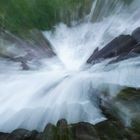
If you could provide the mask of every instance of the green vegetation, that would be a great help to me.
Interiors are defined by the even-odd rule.
[[[132,121],[131,126],[132,124],[132,129],[139,134],[140,134],[140,114],[136,116]]]
[[[131,101],[134,100],[135,101],[140,99],[140,89],[130,88],[126,88],[124,89],[118,94],[117,98],[123,100],[127,101]]]
[[[70,25],[70,21],[79,18],[83,17],[89,10],[91,5],[92,0],[0,0],[0,27],[12,31],[10,32],[18,33],[21,31],[26,31],[29,29],[38,28],[36,29],[45,30],[51,28],[59,22],[63,22]]]

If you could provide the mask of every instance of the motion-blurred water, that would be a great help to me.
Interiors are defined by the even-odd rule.
[[[109,0],[102,1],[95,0],[90,13],[79,23],[74,22],[73,27],[67,27],[65,24],[61,23],[55,27],[55,31],[44,31],[43,33],[50,41],[53,45],[53,49],[58,56],[49,59],[45,58],[41,59],[39,68],[26,71],[21,70],[20,64],[17,62],[8,61],[5,59],[0,58],[0,131],[6,132],[10,132],[15,129],[19,128],[23,128],[31,130],[35,129],[42,131],[46,125],[46,124],[50,122],[55,124],[59,119],[65,118],[70,123],[81,122],[79,121],[89,122],[95,124],[106,119],[102,113],[98,105],[99,105],[98,96],[102,96],[100,91],[108,89],[110,94],[110,97],[115,96],[119,89],[112,85],[117,85],[135,87],[140,87],[140,80],[139,75],[140,67],[140,57],[130,59],[114,64],[106,65],[109,60],[107,60],[95,65],[86,64],[86,62],[96,47],[102,48],[110,41],[117,36],[121,34],[130,34],[134,29],[140,25],[140,21],[139,17],[140,13],[139,0],[134,0],[129,6],[120,1],[115,0],[112,2]],[[34,62],[28,62],[29,65],[34,66]],[[109,7],[113,7],[111,10],[111,15],[109,12]],[[8,49],[7,51],[12,51]]]

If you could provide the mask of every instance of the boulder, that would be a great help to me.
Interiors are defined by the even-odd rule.
[[[100,140],[96,131],[94,127],[94,125],[87,123],[84,122],[72,124],[67,124],[67,121],[65,119],[61,119],[63,120],[58,121],[57,126],[51,125],[53,124],[48,124],[45,129],[43,133],[43,140]]]
[[[140,56],[138,53],[130,52],[131,53],[126,54],[128,53],[125,53],[110,61],[108,64],[112,64],[115,63],[128,59]]]
[[[100,140],[100,139],[96,130],[94,126],[95,125],[93,125],[89,123],[83,122],[78,123],[73,125],[74,136],[74,140]]]
[[[57,122],[57,127],[60,128],[64,128],[68,126],[67,121],[64,119],[62,119]]]
[[[140,134],[140,114],[139,114],[133,118],[131,122],[132,130],[139,134]]]
[[[116,58],[109,62],[109,64],[115,63],[121,61],[131,58],[140,56],[140,44],[136,44],[138,45],[135,45],[133,49],[128,53],[124,53],[120,55]]]
[[[101,140],[122,140],[124,139],[129,140],[129,135],[125,129],[120,123],[121,122],[114,120],[116,121],[112,120],[108,120],[101,122],[95,125],[95,127],[98,133]]]
[[[126,88],[125,88],[122,90],[120,92],[117,96],[116,98],[121,100],[130,101],[134,101],[132,102],[139,101],[140,101],[140,89],[128,87]]]
[[[104,47],[100,50],[93,53],[89,59],[87,61],[88,63],[92,63],[93,62],[102,59],[100,60],[104,59],[116,57],[124,53],[128,53],[134,48],[137,43],[137,42],[132,36],[128,35],[119,35],[121,36],[117,37],[114,39]]]
[[[138,43],[131,52],[136,54],[140,54],[140,43]]]
[[[9,140],[30,140],[35,139],[36,135],[37,137],[38,132],[36,131],[30,131],[23,129],[18,129],[14,131],[9,135],[10,136],[6,139]]]
[[[42,140],[57,140],[57,130],[56,126],[52,125],[53,124],[48,124],[43,132],[42,136]]]
[[[114,117],[119,120],[127,127],[134,131],[134,133],[140,134],[140,128],[139,130],[140,123],[140,119],[139,121],[140,115],[140,89],[126,87],[120,91],[117,95],[117,96],[109,100],[104,101],[103,105],[106,110]]]
[[[71,125],[68,125],[67,121],[64,119],[60,120],[57,122],[57,136],[59,140],[74,140],[74,136]]]
[[[7,140],[9,136],[9,134],[8,133],[4,133],[0,132],[0,140]]]
[[[99,140],[99,138],[95,129],[93,125],[88,123],[80,122],[82,123],[71,124],[67,124],[67,121],[65,119],[61,119],[63,120],[58,121],[57,126],[51,125],[53,124],[48,124],[43,133],[43,140]]]
[[[139,140],[139,138],[140,138],[138,133],[134,133],[132,130],[139,128],[139,127],[138,123],[134,122],[136,123],[133,122],[133,128],[134,129],[130,130],[126,128],[118,121],[113,118],[108,118],[110,119],[99,123],[95,125],[89,124],[91,123],[81,122],[73,124],[67,124],[67,121],[63,119],[59,121],[58,122],[56,126],[51,124],[48,124],[44,130],[43,132],[31,131],[26,130],[22,129],[18,129],[9,134],[7,133],[0,133],[0,140]]]
[[[140,27],[139,27],[132,32],[132,36],[139,44],[140,42]]]

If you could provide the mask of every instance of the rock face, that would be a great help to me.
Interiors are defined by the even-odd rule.
[[[139,44],[140,40],[140,27],[137,28],[137,29],[133,31],[132,36]]]
[[[135,57],[139,55],[140,53],[140,28],[138,28],[132,33],[132,37],[131,35],[121,35],[118,37],[117,37],[114,39],[104,47],[100,50],[96,49],[87,61],[87,63],[95,63],[99,61],[99,62],[105,59],[113,58],[118,57],[112,62],[117,62],[122,60],[127,59],[131,57]]]
[[[140,54],[140,43],[138,43],[135,48],[131,51],[131,53]]]
[[[118,140],[129,139],[129,135],[130,136],[124,128],[119,122],[112,120],[109,120],[102,122],[96,125],[95,127],[98,132],[99,135],[101,140],[103,139],[104,140]]]
[[[63,119],[59,121],[58,122],[56,126],[51,124],[48,124],[43,132],[32,131],[28,131],[23,129],[19,129],[14,131],[10,134],[6,133],[0,133],[0,140],[139,140],[140,136],[132,131],[124,127],[120,122],[116,120],[111,118],[109,120],[101,122],[98,124],[94,125],[84,122],[82,122],[74,124],[67,124],[67,121]]]
[[[96,130],[94,126],[88,123],[79,123],[72,126],[74,130],[75,131],[73,131],[75,135],[74,138],[74,139],[85,140],[100,140],[100,139]]]
[[[45,57],[51,57],[55,55],[55,54],[52,49],[52,46],[48,39],[45,37],[44,36],[42,32],[38,30],[34,30],[36,29],[32,30],[31,30],[28,36],[29,39],[28,42],[26,38],[26,41],[33,47],[35,48],[33,49],[37,50],[35,51],[41,54],[39,55],[43,55]]]
[[[98,136],[97,132],[94,127],[94,126],[88,123],[80,123],[68,125],[66,121],[67,120],[61,120],[59,121],[58,122],[56,126],[55,126],[51,124],[48,124],[45,129],[44,132],[40,133],[39,133],[35,131],[29,131],[21,129],[13,131],[11,134],[8,134],[0,133],[0,140],[100,140],[99,136]]]
[[[93,61],[101,59],[105,59],[115,57],[121,55],[121,54],[130,52],[134,47],[137,43],[136,40],[131,37],[132,36],[126,35],[122,35],[118,37],[113,40],[102,49],[100,51],[94,52],[92,56],[89,58],[87,62],[90,63]]]
[[[58,121],[57,126],[51,125],[53,124],[48,124],[46,127],[44,132],[43,133],[43,140],[100,140],[98,134],[97,136],[97,132],[94,127],[94,126],[88,123],[84,123],[80,122],[82,123],[72,124],[68,125],[66,121],[66,120],[63,119],[63,120]]]
[[[33,60],[37,60],[44,57],[46,58],[50,58],[54,56],[55,56],[55,54],[52,49],[52,46],[48,40],[43,36],[42,32],[41,32],[37,30],[33,30],[29,35],[30,36],[29,38],[31,39],[27,40],[26,38],[20,38],[10,33],[5,31],[1,31],[0,34],[0,57],[3,58],[7,59],[10,61],[16,62],[20,62],[23,69],[26,70],[30,69],[30,68],[27,63],[29,61]]]

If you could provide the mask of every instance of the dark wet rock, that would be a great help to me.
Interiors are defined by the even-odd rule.
[[[19,57],[15,58],[11,59],[13,58],[10,59],[13,60],[15,62],[20,62],[21,64],[22,69],[25,70],[29,70],[30,68],[29,64],[28,66],[28,61],[22,58],[22,57]]]
[[[0,133],[0,140],[139,140],[139,134],[133,132],[133,130],[125,128],[121,123],[113,118],[108,118],[110,119],[99,123],[95,125],[89,124],[91,123],[81,122],[73,124],[67,124],[67,121],[63,119],[59,121],[58,122],[56,126],[51,124],[48,124],[46,127],[43,132],[31,131],[26,130],[22,129],[18,129],[9,134],[7,133]]]
[[[131,52],[131,53],[140,54],[140,43],[138,43],[135,47]]]
[[[52,125],[53,124],[48,124],[43,132],[42,139],[43,140],[55,140],[56,139],[57,140],[57,130],[56,126]]]
[[[93,52],[91,57],[97,55],[99,52],[100,51],[98,47],[93,51]]]
[[[139,115],[135,116],[132,121],[131,123],[132,129],[133,130],[137,133],[140,134],[140,113]]]
[[[128,53],[124,53],[120,55],[116,58],[109,62],[109,64],[110,64],[122,61],[127,59],[136,57],[140,56],[140,44],[136,44],[138,45],[135,45],[133,49]]]
[[[54,52],[53,52],[51,43],[43,36],[42,32],[37,30],[33,30],[29,35],[29,39],[28,39],[25,37],[18,37],[14,35],[7,31],[1,31],[0,34],[0,57],[3,58],[7,59],[10,61],[17,62],[21,63],[21,68],[22,66],[23,70],[27,70],[31,68],[30,67],[27,62],[34,61],[38,62],[39,59],[44,58],[50,58],[56,55],[55,54]]]
[[[133,88],[127,87],[129,88],[126,88],[121,91],[120,92],[117,96],[117,99],[129,101],[135,101],[140,100],[140,89]]]
[[[41,131],[39,134],[38,132],[38,136],[37,134],[34,140],[43,140],[42,136],[43,138],[42,134],[43,135]]]
[[[57,122],[57,137],[61,140],[61,139],[64,140],[69,140],[73,139],[72,131],[69,125],[68,125],[66,120],[64,119],[63,119]]]
[[[68,126],[66,125],[68,125],[66,120],[64,119],[62,119],[57,122],[57,127],[60,127],[58,128],[62,127],[61,128],[66,127]]]
[[[88,61],[86,62],[91,63],[93,62],[102,59],[100,60],[104,59],[116,57],[124,53],[129,53],[134,47],[137,43],[137,42],[132,36],[128,35],[119,35],[121,36],[117,37],[105,46],[105,47],[98,51],[97,50],[95,54],[95,51],[88,60]]]
[[[140,140],[140,134],[136,133],[132,130],[127,128],[126,130],[129,137],[128,136],[128,140]]]
[[[29,70],[30,68],[28,64],[28,61],[22,57],[15,57],[17,58],[11,57],[6,55],[0,54],[0,58],[4,58],[5,60],[14,62],[17,63],[15,62],[20,63],[20,65],[23,71],[24,70]]]
[[[120,120],[115,118],[109,111],[104,109],[105,110],[103,110],[105,114],[108,119],[108,120],[101,122],[95,125],[95,128],[98,133],[98,134],[100,138],[100,140],[139,140],[140,138],[140,133],[135,132],[135,130],[131,128],[131,129],[123,125],[121,121],[120,123]]]
[[[132,52],[128,53],[129,54],[125,53],[110,61],[108,64],[118,63],[118,62],[132,58],[140,56],[139,55],[139,54]]]
[[[48,124],[43,133],[43,140],[99,140],[99,138],[95,129],[94,126],[88,123],[84,123],[70,124],[68,125],[66,121],[67,120],[61,119],[63,120],[58,121],[57,126],[56,126],[49,124]]]
[[[9,135],[8,133],[1,133],[0,131],[0,140],[8,140],[6,139],[10,136]]]
[[[140,27],[138,27],[138,28],[134,30],[132,34],[133,38],[135,38],[139,44],[140,40]]]
[[[106,110],[107,113],[112,115],[115,118],[121,121],[124,125],[125,126],[132,130],[133,130],[134,133],[139,134],[140,134],[139,128],[140,124],[140,119],[139,121],[140,115],[140,89],[126,87],[119,92],[117,96],[109,100],[104,101],[104,103],[103,105]]]
[[[98,48],[94,50],[94,51],[90,57],[87,61],[87,63],[91,63],[93,64],[98,63],[104,60],[105,59],[113,58],[113,60],[111,60],[109,64],[110,64],[125,60],[130,58],[137,57],[140,55],[140,27],[133,31],[132,35],[121,35],[117,37],[110,42],[104,47],[100,50]]]
[[[71,125],[68,125],[66,120],[65,119],[61,119],[63,120],[58,121],[57,126],[57,136],[59,140],[73,140],[74,138],[74,136]]]
[[[79,140],[100,140],[97,132],[94,126],[95,125],[92,125],[88,123],[81,122],[81,123],[74,124],[73,127],[74,135],[74,139]]]
[[[101,106],[103,113],[108,119],[108,120],[101,122],[95,125],[96,129],[98,132],[100,136],[101,140],[119,140],[139,140],[140,138],[139,128],[139,123],[135,121],[138,120],[133,118],[131,121],[131,128],[130,125],[126,126],[122,120],[122,118],[121,117],[123,117],[125,116],[127,120],[127,118],[129,115],[128,113],[127,116],[124,112],[124,115],[123,112],[120,111],[120,110],[122,109],[115,108],[113,105],[113,103],[111,104],[106,103],[106,106]],[[120,116],[120,112],[122,113],[121,116],[120,118],[119,114]],[[115,101],[114,103],[116,104]],[[132,121],[135,120],[134,122]]]
[[[96,130],[97,130],[101,140],[122,140],[127,139],[125,140],[130,140],[129,138],[129,134],[127,132],[124,128],[124,127],[119,124],[121,123],[116,121],[110,120],[106,120],[108,121],[104,121],[99,123],[95,125]]]
[[[35,138],[38,133],[37,131],[30,131],[22,129],[18,129],[14,131],[9,135],[10,136],[6,139],[9,140],[30,140],[35,139]]]

